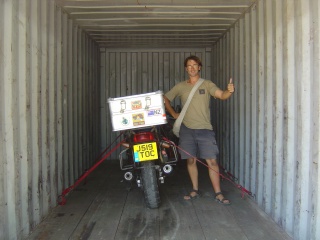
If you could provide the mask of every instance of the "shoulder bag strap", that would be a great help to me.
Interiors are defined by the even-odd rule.
[[[205,80],[201,78],[199,78],[199,79],[192,89],[184,106],[183,107],[182,111],[180,112],[179,116],[176,120],[173,127],[173,133],[178,137],[179,137],[179,133],[181,124],[184,117],[187,109],[195,92],[203,82]]]

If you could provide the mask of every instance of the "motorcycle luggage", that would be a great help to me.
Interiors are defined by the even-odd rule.
[[[145,93],[147,94],[134,95],[116,98],[109,98],[108,100],[111,117],[112,126],[114,131],[118,131],[122,130],[139,128],[152,126],[157,125],[166,124],[167,122],[166,114],[164,105],[163,92],[161,91],[155,91],[157,92]]]

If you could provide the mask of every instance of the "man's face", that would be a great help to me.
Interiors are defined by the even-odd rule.
[[[201,68],[202,67],[198,65],[196,61],[192,60],[189,60],[187,63],[187,65],[186,70],[188,74],[190,77],[195,76],[197,76]]]

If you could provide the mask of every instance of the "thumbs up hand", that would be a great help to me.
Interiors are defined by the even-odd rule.
[[[234,85],[232,79],[233,78],[230,78],[227,88],[227,91],[228,89],[229,93],[233,93],[235,90]]]

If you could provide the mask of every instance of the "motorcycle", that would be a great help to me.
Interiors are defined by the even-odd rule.
[[[124,179],[127,181],[135,181],[138,187],[142,189],[147,207],[152,209],[160,206],[161,199],[160,198],[159,185],[164,183],[165,177],[173,172],[174,165],[177,163],[179,156],[177,152],[175,142],[168,140],[164,140],[159,126],[154,126],[150,128],[129,129],[124,132],[124,140],[121,145],[126,148],[119,153],[120,167],[124,172]]]

